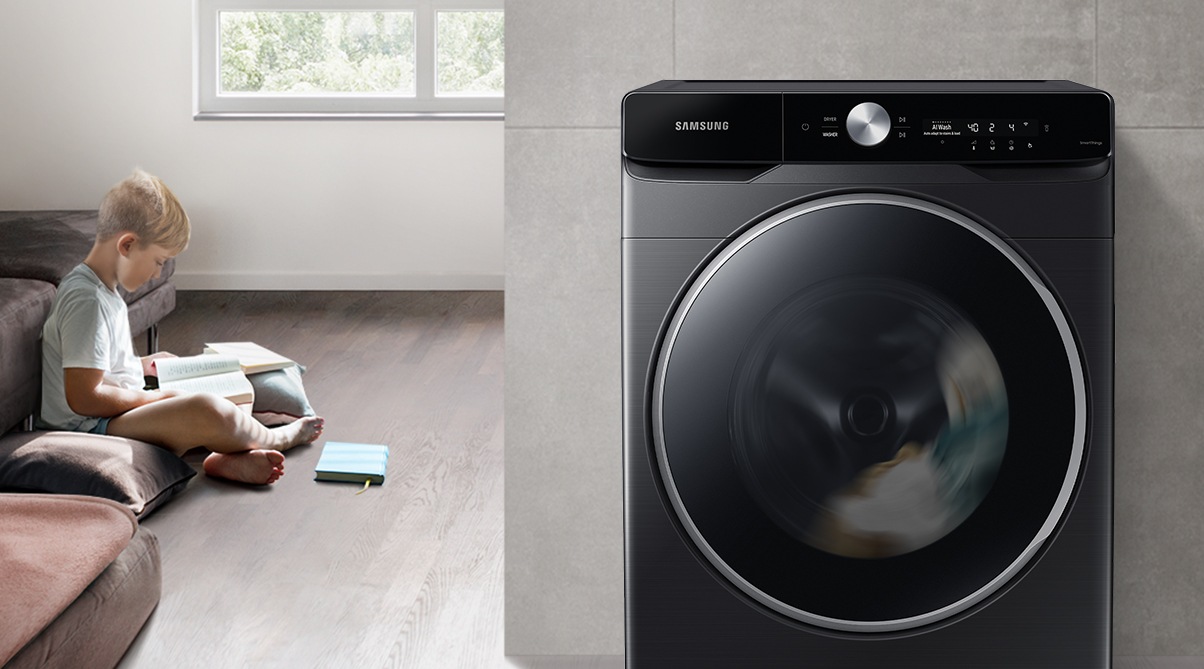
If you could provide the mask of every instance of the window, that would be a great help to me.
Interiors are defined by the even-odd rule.
[[[504,101],[504,39],[503,0],[356,0],[351,10],[336,6],[345,0],[195,0],[195,118],[379,117],[384,118],[501,118]]]

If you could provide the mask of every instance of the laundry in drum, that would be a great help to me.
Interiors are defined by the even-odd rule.
[[[939,380],[948,416],[932,440],[907,442],[890,461],[877,463],[860,471],[851,483],[837,491],[821,504],[827,511],[820,514],[815,526],[812,544],[830,552],[851,557],[887,557],[917,550],[942,538],[968,518],[987,496],[998,472],[1006,448],[1008,411],[1007,398],[1000,368],[980,332],[965,325],[943,336],[934,371]]]
[[[974,513],[990,491],[1003,459],[1008,429],[1008,402],[1002,372],[986,340],[961,310],[923,286],[880,276],[827,282],[796,294],[768,317],[750,343],[734,387],[732,412],[735,459],[748,491],[775,523],[799,540],[826,552],[849,557],[889,557],[918,550],[948,535]]]

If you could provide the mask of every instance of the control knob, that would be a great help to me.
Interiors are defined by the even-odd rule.
[[[851,139],[860,146],[871,147],[877,145],[886,139],[891,127],[890,117],[882,106],[872,102],[865,102],[853,107],[847,118],[846,127]]]

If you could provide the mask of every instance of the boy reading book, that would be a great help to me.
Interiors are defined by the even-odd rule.
[[[139,170],[110,190],[101,203],[95,243],[86,259],[63,278],[43,331],[43,396],[40,423],[45,427],[127,437],[159,445],[179,454],[199,446],[214,452],[203,461],[208,475],[254,484],[273,484],[283,473],[284,449],[316,440],[325,424],[321,417],[305,417],[291,424],[269,429],[225,399],[214,394],[143,390],[144,376],[153,374],[155,360],[173,355],[163,352],[139,359],[133,349],[126,304],[117,290],[118,283],[131,292],[158,275],[166,261],[187,248],[191,224],[175,195],[158,179]]]

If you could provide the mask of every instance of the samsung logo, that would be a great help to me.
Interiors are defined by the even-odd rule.
[[[675,131],[717,131],[721,130],[725,131],[729,129],[729,121],[676,121],[674,127]]]

